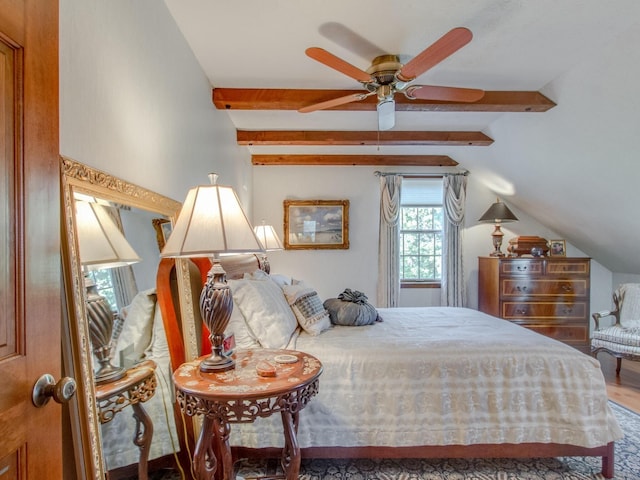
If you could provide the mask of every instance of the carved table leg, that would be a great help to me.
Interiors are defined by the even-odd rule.
[[[297,480],[300,468],[301,458],[301,452],[297,440],[297,435],[299,412],[292,413],[288,411],[282,411],[281,414],[284,431],[285,443],[283,450],[281,464],[287,480]]]
[[[234,467],[229,441],[230,427],[229,423],[223,420],[215,419],[214,424],[215,432],[213,441],[216,443],[214,449],[219,455],[218,460],[221,464],[219,470],[221,475],[216,475],[216,479],[227,480],[235,480]]]
[[[214,429],[214,420],[205,416],[203,422],[201,430],[195,448],[193,462],[194,471],[198,480],[213,480],[217,465],[217,461],[212,446],[212,437]]]
[[[133,411],[134,411],[133,415],[136,421],[136,431],[133,443],[140,448],[140,457],[138,467],[138,476],[140,480],[148,480],[148,459],[150,446],[153,435],[153,425],[152,421],[140,403],[136,403],[132,405]]]

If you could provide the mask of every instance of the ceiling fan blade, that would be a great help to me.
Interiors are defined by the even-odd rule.
[[[395,102],[392,97],[390,99],[386,99],[382,100],[377,104],[378,120],[378,127],[379,131],[389,130],[394,127],[395,123]]]
[[[471,41],[472,37],[472,32],[468,29],[463,27],[459,27],[451,30],[404,65],[397,74],[398,79],[405,82],[411,81],[451,55]]]
[[[410,99],[418,99],[444,101],[465,102],[474,102],[480,100],[484,95],[484,90],[476,89],[452,87],[448,87],[421,85],[411,85],[404,90],[405,96]]]
[[[370,82],[372,79],[371,75],[364,71],[354,66],[325,50],[318,47],[309,47],[305,52],[309,57],[358,81],[365,83]]]
[[[370,93],[356,93],[341,97],[321,102],[308,106],[302,108],[297,111],[303,113],[308,113],[329,108],[336,106],[361,100],[371,95],[375,94],[375,91]]]

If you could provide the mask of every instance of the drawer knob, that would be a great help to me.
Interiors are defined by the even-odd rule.
[[[565,308],[564,310],[564,314],[567,315],[571,314],[573,313],[573,309],[571,308]]]
[[[525,315],[527,313],[526,309],[516,309],[515,312],[516,314],[521,315]]]
[[[519,291],[526,292],[527,290],[527,286],[518,286],[515,288]]]
[[[561,287],[561,289],[565,292],[571,292],[572,290],[572,286],[567,284],[563,284]]]
[[[527,266],[517,266],[517,270],[521,271],[525,271],[527,270]]]

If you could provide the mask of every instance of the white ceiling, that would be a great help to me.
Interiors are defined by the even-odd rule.
[[[640,256],[631,264],[616,251],[622,245],[606,234],[585,237],[584,225],[570,226],[570,221],[577,218],[602,228],[603,222],[600,210],[607,210],[596,202],[588,209],[589,192],[599,188],[599,179],[591,173],[603,169],[607,162],[587,162],[594,149],[579,145],[581,184],[574,193],[566,182],[552,176],[544,182],[559,198],[562,206],[542,218],[539,209],[556,204],[542,188],[532,188],[521,167],[513,167],[514,156],[536,163],[539,172],[554,172],[558,163],[552,152],[562,152],[563,162],[577,141],[558,139],[556,147],[538,156],[519,149],[531,142],[551,142],[572,115],[579,115],[584,123],[583,103],[598,108],[591,95],[602,95],[608,84],[598,76],[614,76],[619,84],[628,73],[638,72],[637,62],[597,70],[597,77],[572,76],[572,72],[591,72],[590,65],[608,65],[611,46],[621,44],[628,37],[638,39],[640,8],[639,0],[477,0],[464,2],[447,0],[405,0],[398,2],[375,0],[251,0],[222,2],[207,0],[164,0],[214,88],[252,88],[360,89],[360,83],[305,56],[306,47],[319,46],[364,70],[375,56],[383,53],[398,54],[406,62],[455,26],[470,28],[475,38],[466,46],[418,78],[414,83],[500,90],[541,91],[559,105],[544,113],[469,113],[397,112],[395,130],[481,130],[496,141],[492,147],[446,147],[438,146],[386,147],[291,147],[248,147],[252,153],[448,154],[464,168],[488,175],[493,168],[518,188],[513,202],[614,271],[640,273]],[[320,111],[303,115],[294,111],[232,111],[228,114],[238,129],[265,130],[377,130],[376,111],[360,112]],[[632,128],[617,145],[624,157],[632,152],[623,146],[638,132]],[[585,209],[577,217],[571,206]],[[620,230],[620,225],[610,225],[612,231]],[[637,242],[627,245],[638,251]],[[606,128],[607,121],[593,128]],[[607,110],[606,98],[600,108]],[[530,127],[529,137],[522,129]],[[581,99],[572,98],[579,91]],[[569,106],[577,112],[568,113]]]

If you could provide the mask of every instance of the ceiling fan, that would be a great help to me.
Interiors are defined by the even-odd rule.
[[[360,69],[319,47],[310,47],[305,52],[309,57],[358,81],[362,84],[366,92],[359,92],[314,104],[297,110],[303,114],[361,100],[377,94],[378,130],[387,130],[395,126],[395,93],[401,93],[410,99],[420,99],[446,101],[473,102],[483,98],[484,90],[475,89],[411,84],[414,79],[445,59],[471,41],[472,37],[471,31],[463,27],[458,27],[450,31],[405,64],[401,63],[397,55],[383,55],[376,57],[366,71]]]

